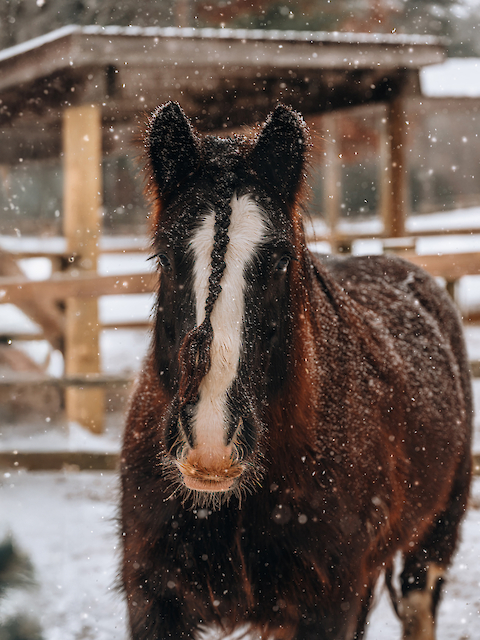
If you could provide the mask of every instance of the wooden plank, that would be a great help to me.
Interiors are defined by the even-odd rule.
[[[100,232],[100,215],[102,183],[101,160],[102,156],[101,107],[92,105],[65,108],[63,119],[64,177],[64,208],[63,223],[68,253],[72,256],[75,269],[96,275]],[[65,307],[65,347],[64,351],[65,369],[67,375],[82,373],[98,373],[100,369],[98,302],[96,298],[67,297]],[[93,432],[100,433],[103,429],[105,404],[104,391],[100,388],[74,388],[68,387],[65,396],[67,418],[80,424]]]
[[[53,377],[43,374],[28,372],[9,372],[7,377],[0,375],[0,387],[12,387],[25,386],[40,387],[51,386],[61,388],[78,387],[85,388],[108,387],[126,387],[132,384],[134,379],[133,376],[117,375],[110,375],[101,373],[95,374],[79,374],[67,375],[60,378]]]
[[[53,470],[60,470],[64,469],[72,471],[81,470],[106,470],[113,471],[118,469],[119,461],[119,454],[113,453],[59,451],[57,452],[0,452],[0,468],[19,468],[26,469],[30,471]]]
[[[0,330],[0,343],[5,343],[9,344],[15,341],[33,341],[44,340],[45,338],[44,334],[39,330],[37,333],[7,332]]]
[[[470,324],[480,324],[480,310],[471,310],[473,311],[468,311],[462,312],[462,319],[465,325],[467,326]]]
[[[43,335],[52,345],[56,349],[61,349],[63,345],[63,336],[64,322],[63,317],[59,309],[52,300],[46,299],[32,292],[31,295],[23,297],[15,303],[27,316],[42,328]],[[16,261],[15,257],[5,250],[0,247],[0,275],[25,280],[23,273]],[[0,286],[0,303],[10,301],[3,294]]]
[[[473,378],[480,378],[480,360],[475,360],[477,361],[471,361],[470,364],[470,368],[471,374]]]
[[[472,464],[473,462],[472,469],[473,475],[480,476],[480,454],[478,453],[474,453],[472,457]]]
[[[443,277],[449,282],[454,281],[465,275],[476,275],[480,274],[480,252],[470,253],[446,254],[436,255],[405,255],[406,259],[415,264],[422,267],[435,277]]]
[[[431,113],[454,114],[462,112],[466,115],[477,115],[480,111],[480,97],[476,96],[468,97],[440,96],[436,97],[429,97],[423,96],[419,99],[418,97],[409,99],[408,107],[418,110],[425,114]]]
[[[153,324],[153,320],[147,319],[143,321],[131,322],[122,322],[102,323],[101,328],[103,330],[146,330],[152,328]]]
[[[101,331],[108,330],[149,330],[153,325],[153,321],[148,319],[135,321],[101,323],[100,328]],[[34,333],[10,332],[6,332],[0,329],[0,343],[6,343],[32,341],[44,340],[45,338],[41,331]]]
[[[111,295],[149,293],[155,291],[157,279],[154,273],[144,273],[101,276],[95,273],[79,272],[55,273],[49,280],[37,281],[31,281],[24,277],[14,278],[0,278],[0,303],[8,302],[20,305],[21,301],[30,299],[34,296],[56,300],[63,300],[67,298],[95,298],[99,296]]]

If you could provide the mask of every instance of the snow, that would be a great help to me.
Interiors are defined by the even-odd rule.
[[[0,305],[0,324],[3,333],[10,333],[15,334],[19,332],[31,334],[35,334],[40,333],[40,327],[17,307],[12,304],[8,303]]]
[[[406,224],[407,229],[410,233],[415,234],[436,230],[460,230],[480,229],[480,206],[458,209],[458,210],[417,215],[409,217]]]
[[[42,626],[45,640],[71,640],[75,639],[118,640],[125,637],[125,608],[121,597],[115,589],[118,560],[118,540],[115,524],[117,493],[117,479],[114,473],[27,473],[19,471],[1,477],[0,498],[2,509],[1,527],[4,533],[11,532],[20,548],[28,553],[35,569],[38,587],[28,592],[17,592],[2,603],[0,620],[20,611],[36,617]]]
[[[226,39],[267,41],[272,40],[308,42],[333,42],[346,43],[410,45],[439,44],[440,40],[436,36],[422,35],[392,34],[378,33],[360,33],[313,31],[246,29],[231,29],[163,27],[111,26],[87,25],[88,26],[66,25],[56,30],[11,47],[0,51],[0,61],[24,54],[61,39],[74,35],[103,35],[111,37],[118,36],[168,38]]]
[[[440,64],[437,64],[425,67],[420,72],[420,79],[422,94],[427,97],[480,97],[480,59],[476,58],[451,58]]]
[[[115,522],[118,500],[118,479],[115,473],[88,472],[34,473],[19,470],[2,474],[0,478],[0,496],[1,510],[0,535],[12,532],[20,548],[28,553],[36,571],[37,588],[28,592],[16,591],[1,604],[0,620],[17,611],[22,611],[36,616],[42,626],[45,640],[126,640],[125,605],[121,593],[116,590],[120,555],[118,534]],[[474,640],[480,636],[480,478],[475,478],[471,503],[464,525],[462,541],[449,575],[440,609],[437,640]],[[371,617],[366,638],[372,640],[400,637],[399,625],[384,591]]]
[[[99,435],[94,435],[73,421],[68,424],[61,423],[52,423],[48,417],[42,421],[38,420],[35,425],[29,425],[22,428],[23,434],[19,437],[19,424],[5,424],[1,425],[0,442],[0,452],[9,452],[16,450],[23,452],[54,452],[79,451],[93,453],[119,453],[121,445],[121,425],[124,418],[116,415],[113,424],[111,416],[107,417],[107,423],[103,433]]]
[[[480,207],[476,206],[449,211],[426,214],[418,214],[408,217],[406,221],[406,229],[409,234],[420,237],[422,233],[437,232],[441,235],[426,240],[429,242],[436,242],[442,238],[441,231],[456,231],[460,234],[469,233],[473,230],[480,232]],[[353,235],[359,234],[363,235],[380,236],[383,231],[382,221],[378,218],[371,218],[356,221],[340,220],[338,224],[338,232]],[[324,220],[319,217],[307,223],[306,228],[307,232],[314,233],[318,236],[328,236],[329,229]],[[478,238],[474,238],[471,242],[476,242],[476,249],[480,243]]]
[[[62,254],[67,252],[67,240],[63,237],[45,237],[18,235],[14,236],[4,235],[0,235],[0,248],[15,253],[36,253]],[[100,251],[107,251],[114,252],[116,248],[120,251],[126,248],[139,251],[148,251],[149,241],[147,237],[119,236],[109,236],[103,235],[100,239]]]

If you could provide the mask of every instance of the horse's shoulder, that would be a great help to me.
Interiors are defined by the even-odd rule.
[[[399,309],[403,309],[403,315],[415,317],[417,322],[428,322],[433,318],[442,326],[442,331],[451,334],[461,334],[459,314],[449,295],[425,270],[402,258],[395,255],[355,256],[332,256],[312,254],[312,262],[316,266],[319,276],[335,281],[347,295],[363,308],[368,309],[388,319],[387,323],[398,322],[401,316]]]
[[[313,254],[313,262],[321,273],[335,281],[346,292],[353,298],[370,307],[376,307],[376,301],[388,299],[392,300],[396,298],[407,305],[409,300],[415,304],[419,303],[435,315],[442,309],[441,315],[448,313],[456,314],[453,303],[443,288],[438,285],[435,279],[422,268],[398,256],[392,254],[367,256],[337,256],[319,255]]]
[[[431,279],[429,275],[422,269],[404,259],[392,254],[382,255],[356,256],[345,256],[312,254],[314,262],[321,265],[339,284],[346,288],[350,285],[365,283],[373,284],[377,282],[382,284],[389,283],[402,283],[413,278],[423,281]]]

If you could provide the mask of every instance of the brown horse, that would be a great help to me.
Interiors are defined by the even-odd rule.
[[[425,272],[395,257],[326,258],[307,250],[299,207],[308,145],[306,127],[298,114],[280,104],[254,139],[198,136],[177,104],[168,103],[152,114],[145,139],[154,209],[153,252],[158,263],[159,283],[153,340],[131,403],[122,453],[123,579],[133,640],[192,639],[203,627],[215,627],[224,635],[242,626],[258,637],[288,640],[361,639],[378,577],[384,572],[406,638],[432,640],[441,582],[454,552],[469,488],[472,405],[469,375],[459,318],[448,297]],[[394,555],[402,557],[400,584],[394,588],[391,576]]]

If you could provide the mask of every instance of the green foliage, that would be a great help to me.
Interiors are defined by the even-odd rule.
[[[28,588],[35,585],[33,567],[28,557],[17,548],[12,538],[8,537],[0,545],[0,606],[2,599],[6,597],[11,590]],[[43,636],[38,622],[30,616],[19,613],[0,623],[0,640],[42,640]]]
[[[254,12],[242,14],[233,18],[228,26],[243,28],[258,28],[288,30],[329,31],[339,30],[344,17],[349,14],[349,0],[337,0],[333,3],[327,0],[323,0],[315,3],[305,2],[273,2],[261,8]]]
[[[0,545],[0,597],[4,596],[9,589],[33,585],[33,569],[28,557],[21,553],[16,546],[11,538],[7,537]]]
[[[17,616],[9,619],[0,627],[0,640],[42,640],[43,638],[39,624],[33,619],[29,617],[21,617]]]

